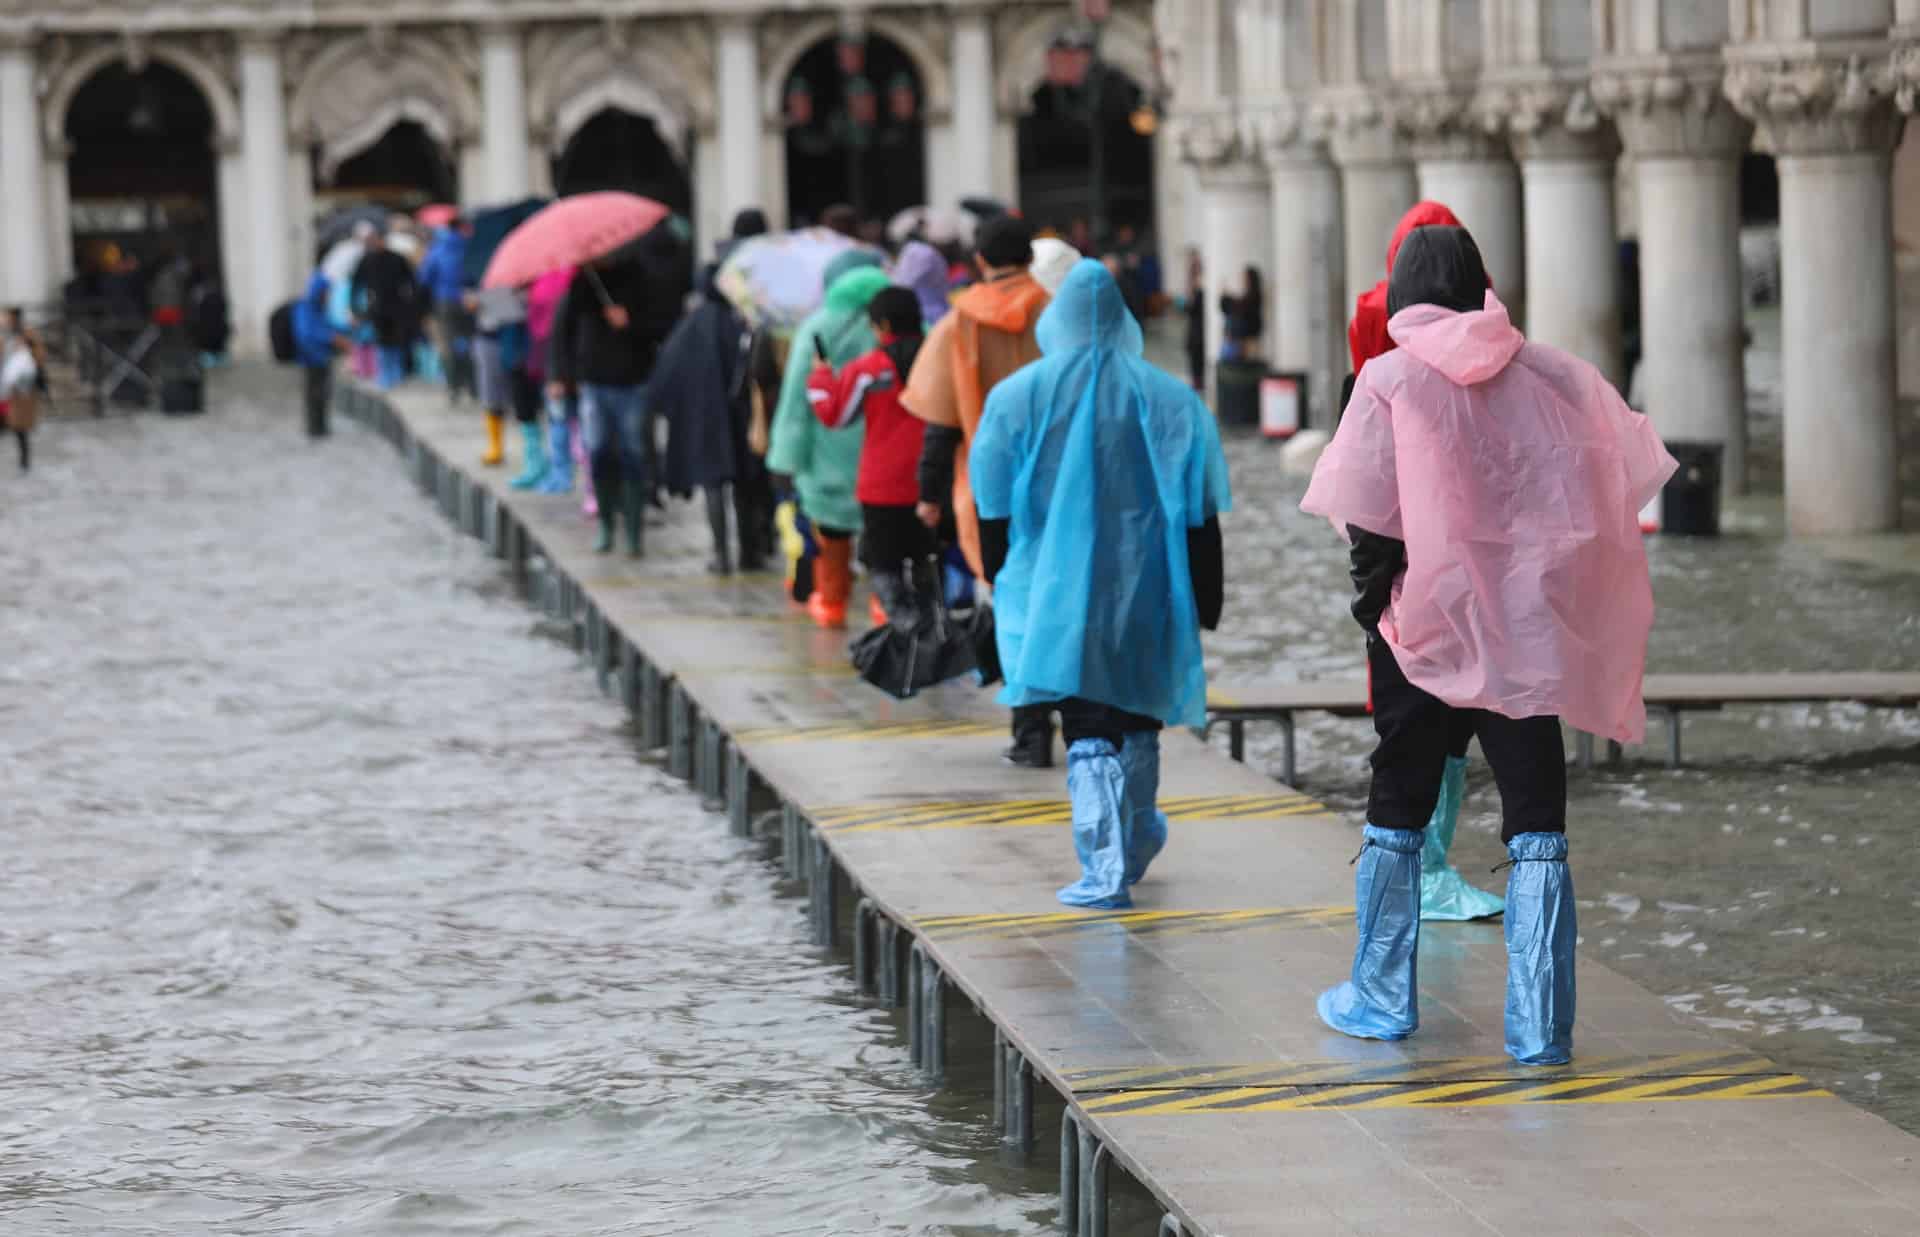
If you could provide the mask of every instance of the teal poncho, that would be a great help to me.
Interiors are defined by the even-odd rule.
[[[823,342],[828,361],[837,369],[873,349],[877,343],[866,314],[869,303],[890,281],[874,255],[865,251],[849,251],[828,266],[826,302],[803,322],[793,337],[772,426],[767,466],[772,472],[792,475],[802,510],[813,524],[848,532],[859,530],[862,521],[855,486],[865,427],[864,420],[832,431],[821,424],[806,401],[806,378],[819,360],[814,340]]]
[[[995,619],[1006,687],[1001,701],[1019,705],[1078,697],[1181,726],[1205,722],[1205,674],[1187,551],[1187,532],[1231,508],[1227,469],[1213,415],[1187,385],[1143,360],[1142,335],[1111,276],[1098,262],[1083,260],[1070,273],[1036,327],[1043,358],[993,388],[969,453],[972,490],[982,519],[1011,519],[1008,558],[994,584]]]

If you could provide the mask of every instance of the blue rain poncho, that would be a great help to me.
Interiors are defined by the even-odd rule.
[[[973,493],[982,519],[1010,519],[1008,558],[993,586],[996,627],[1006,686],[1000,700],[1015,706],[1078,697],[1177,725],[1204,725],[1206,689],[1197,608],[1189,571],[1186,533],[1231,508],[1227,469],[1214,417],[1187,385],[1143,360],[1142,334],[1111,275],[1095,260],[1075,265],[1037,325],[1042,358],[995,386],[969,451]]]

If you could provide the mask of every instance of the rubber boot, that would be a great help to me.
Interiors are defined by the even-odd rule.
[[[489,410],[485,415],[487,439],[488,444],[481,461],[484,466],[498,466],[504,462],[504,415]]]
[[[890,620],[887,612],[877,592],[869,593],[868,602],[868,616],[871,627],[877,628],[889,625]]]
[[[732,573],[732,562],[730,557],[729,506],[725,487],[720,485],[705,486],[706,511],[713,543],[713,556],[708,565],[709,574],[728,575]]]
[[[1556,1065],[1570,1061],[1576,1001],[1574,950],[1577,934],[1573,886],[1566,858],[1567,842],[1563,833],[1532,832],[1516,835],[1508,844],[1510,864],[1504,929],[1508,959],[1505,1023],[1505,1051],[1522,1065]]]
[[[879,609],[878,624],[889,624],[903,633],[913,633],[921,623],[921,613],[911,586],[903,572],[895,571],[874,571],[869,577],[875,603]]]
[[[1072,815],[1074,843],[1082,873],[1079,881],[1056,892],[1057,900],[1066,905],[1096,909],[1123,909],[1132,906],[1126,878],[1126,778],[1119,751],[1106,739],[1083,739],[1069,745],[1067,782]]]
[[[1350,980],[1322,993],[1316,1006],[1321,1020],[1336,1031],[1360,1038],[1398,1041],[1418,1028],[1417,989],[1417,953],[1419,930],[1419,857],[1424,831],[1387,829],[1368,824],[1364,831],[1365,842],[1356,864],[1357,945]]]
[[[815,623],[822,628],[839,629],[846,626],[846,609],[851,590],[851,568],[852,542],[850,538],[833,538],[821,537],[819,543],[819,554],[814,566],[815,588],[808,602],[808,610]]]
[[[573,461],[571,448],[572,428],[570,420],[556,410],[549,412],[547,426],[547,469],[545,477],[536,488],[538,492],[549,494],[569,494],[573,487]]]
[[[523,442],[523,471],[509,482],[510,488],[518,490],[530,490],[540,486],[547,476],[547,470],[542,431],[538,421],[520,423]]]
[[[1500,896],[1475,888],[1447,861],[1464,795],[1467,760],[1463,757],[1448,757],[1435,810],[1426,828],[1421,855],[1421,918],[1430,921],[1464,921],[1499,916],[1505,905]]]
[[[642,484],[629,480],[620,489],[626,524],[628,557],[637,559],[644,556],[644,521],[647,502],[647,490]]]
[[[1132,886],[1142,879],[1152,861],[1164,847],[1168,836],[1168,818],[1156,807],[1160,775],[1160,735],[1158,731],[1140,731],[1126,735],[1119,755],[1125,779],[1125,800],[1127,823],[1125,838],[1126,884]]]
[[[1045,704],[1014,707],[1011,726],[1013,742],[1003,755],[1004,762],[1017,767],[1031,769],[1052,768],[1053,728],[1052,718],[1053,706]]]

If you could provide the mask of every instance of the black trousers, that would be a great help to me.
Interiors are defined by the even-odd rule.
[[[1160,731],[1164,725],[1157,719],[1138,715],[1103,704],[1078,698],[1070,698],[1055,705],[1060,714],[1062,735],[1068,746],[1083,739],[1105,739],[1119,749],[1127,734]]]
[[[932,533],[919,519],[913,507],[862,504],[863,524],[860,546],[861,561],[870,571],[900,573],[906,563],[918,564],[933,553],[935,548]]]
[[[1385,828],[1418,830],[1425,827],[1434,811],[1447,756],[1464,752],[1467,738],[1477,738],[1493,772],[1502,800],[1503,842],[1526,832],[1565,832],[1566,772],[1564,742],[1558,717],[1512,719],[1485,710],[1455,709],[1408,681],[1384,640],[1370,634],[1368,644],[1375,726],[1379,741],[1371,759],[1373,770],[1368,809],[1368,823]]]
[[[328,418],[332,394],[333,376],[331,365],[319,366],[302,366],[304,381],[304,398],[306,429],[310,437],[324,437],[329,433]]]

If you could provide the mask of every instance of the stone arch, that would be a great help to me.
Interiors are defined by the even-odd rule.
[[[688,164],[693,136],[709,126],[715,108],[709,85],[683,72],[672,57],[643,46],[624,47],[609,43],[605,30],[595,27],[561,40],[541,59],[532,76],[528,96],[528,112],[549,156],[559,156],[573,136],[598,113],[612,107],[650,120],[682,164]]]
[[[214,141],[224,147],[238,142],[240,133],[239,107],[232,87],[221,67],[195,51],[165,43],[158,43],[141,47],[145,59],[165,64],[181,72],[199,88],[214,118]],[[124,43],[100,46],[82,54],[63,67],[47,91],[41,111],[43,138],[49,151],[64,147],[66,117],[77,94],[101,69],[115,62],[135,60]]]
[[[364,36],[337,40],[318,55],[308,67],[294,94],[288,117],[296,142],[319,147],[319,175],[326,181],[344,161],[374,145],[396,122],[417,122],[452,154],[455,148],[476,140],[481,128],[482,104],[467,72],[449,51],[423,36],[398,36],[378,41]]]
[[[923,91],[923,111],[929,124],[949,116],[952,108],[952,80],[945,56],[929,35],[915,24],[886,16],[870,15],[863,19],[865,30],[894,42],[911,60]],[[770,123],[779,124],[782,117],[786,84],[804,55],[823,40],[836,36],[842,27],[838,18],[827,16],[801,23],[767,58],[763,80],[763,114]]]
[[[1013,30],[999,58],[995,87],[996,100],[1003,114],[1019,116],[1031,109],[1033,92],[1046,80],[1046,54],[1056,35],[1072,23],[1056,12],[1032,16]],[[1155,81],[1154,35],[1149,23],[1135,14],[1116,11],[1106,24],[1100,48],[1104,62],[1126,74],[1142,90],[1151,90]]]

